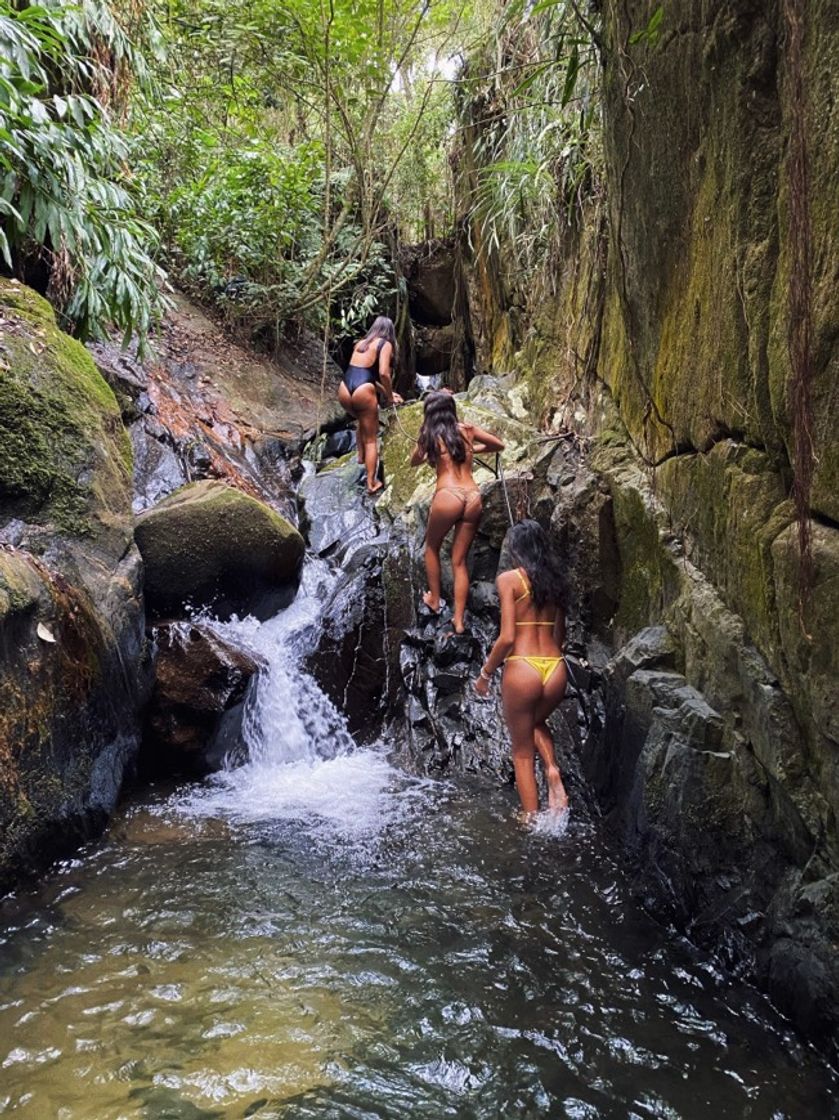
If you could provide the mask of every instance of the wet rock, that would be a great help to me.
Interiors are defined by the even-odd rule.
[[[157,438],[151,434],[147,424],[136,422],[130,427],[130,432],[134,454],[134,490],[133,509],[137,514],[149,508],[188,482],[189,476],[183,461],[166,438]]]
[[[220,613],[249,612],[265,618],[292,600],[305,546],[300,533],[284,518],[263,503],[221,482],[205,481],[186,486],[138,518],[135,533],[145,566],[145,590],[149,610],[157,617],[182,614],[189,606],[211,606]]]
[[[139,710],[146,691],[139,556],[133,544],[130,499],[131,450],[114,396],[81,344],[59,331],[50,305],[21,284],[0,279],[0,527],[6,542],[0,553],[0,882],[0,891],[102,828],[116,802],[124,773],[133,763],[139,739]]]
[[[156,651],[154,687],[146,717],[140,762],[141,772],[148,776],[183,774],[198,776],[220,769],[226,760],[241,760],[246,752],[242,731],[242,718],[250,684],[261,665],[253,656],[227,642],[208,623],[174,622],[156,625],[152,632]]]
[[[351,733],[363,739],[376,738],[381,728],[390,692],[387,645],[389,625],[383,568],[388,549],[386,538],[358,546],[345,562],[342,576],[324,609],[321,636],[317,648],[308,660],[307,666],[335,705],[345,714]]]
[[[378,530],[371,516],[371,504],[366,492],[365,484],[366,476],[354,456],[350,455],[348,460],[304,477],[297,492],[301,505],[301,529],[312,551],[321,556],[333,555],[337,560],[351,549],[377,536]]]

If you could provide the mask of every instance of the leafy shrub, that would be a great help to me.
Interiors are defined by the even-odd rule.
[[[360,257],[361,230],[354,220],[345,221],[328,251],[324,252],[324,149],[318,140],[306,140],[293,147],[280,144],[264,134],[239,139],[238,144],[205,129],[193,128],[179,156],[178,174],[173,177],[165,153],[172,149],[172,129],[187,122],[162,115],[135,143],[146,155],[139,170],[147,216],[162,230],[169,268],[187,290],[220,306],[229,320],[244,325],[257,336],[270,331],[277,340],[291,319],[320,329],[329,312],[339,335],[354,332],[369,319],[370,314],[392,299],[395,288],[393,269],[384,246],[375,240]],[[331,173],[331,198],[338,211],[352,186],[344,169]]]
[[[70,7],[52,0],[28,7],[0,0],[0,256],[9,270],[24,273],[34,260],[46,262],[49,279],[47,293],[67,322],[82,338],[101,336],[112,323],[128,338],[136,331],[143,338],[161,308],[160,273],[152,257],[157,240],[153,228],[139,218],[125,176],[126,140],[111,119],[111,110],[132,73],[143,73],[144,62],[106,4],[91,0]]]

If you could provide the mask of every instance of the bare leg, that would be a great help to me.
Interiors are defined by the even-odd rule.
[[[563,698],[567,684],[567,671],[563,662],[553,673],[544,687],[542,696],[536,708],[535,717],[537,721],[534,732],[536,748],[543,762],[549,794],[549,808],[562,810],[568,807],[568,798],[555,757],[553,739],[545,721]]]
[[[441,590],[441,574],[440,549],[446,535],[461,515],[464,503],[454,495],[442,491],[435,494],[430,507],[426,532],[424,557],[429,590],[423,597],[423,601],[432,611],[440,610]]]
[[[372,384],[360,386],[352,395],[352,405],[358,417],[358,432],[357,439],[361,440],[363,455],[359,454],[359,461],[364,462],[367,476],[367,488],[369,493],[374,493],[383,486],[376,478],[378,463],[378,400],[375,388]]]
[[[469,574],[467,564],[468,553],[477,531],[480,520],[482,509],[480,497],[468,499],[463,519],[457,524],[453,540],[451,558],[452,562],[454,590],[453,627],[456,634],[464,633],[464,620],[469,588]]]
[[[546,724],[542,723],[536,726],[534,730],[535,746],[544,766],[549,796],[549,808],[557,810],[567,809],[568,801],[567,795],[555,757],[553,741]]]
[[[541,682],[535,673],[522,663],[509,663],[505,666],[502,684],[502,695],[505,719],[511,736],[513,764],[517,789],[523,810],[527,813],[538,812],[538,792],[535,775],[535,759],[536,747],[534,718],[533,713],[541,694]]]

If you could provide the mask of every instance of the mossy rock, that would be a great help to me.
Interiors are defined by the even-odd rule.
[[[146,602],[151,613],[157,616],[181,615],[191,607],[211,607],[223,614],[232,611],[253,611],[264,616],[277,606],[296,581],[305,548],[302,536],[286,519],[260,501],[220,481],[206,480],[185,486],[139,517],[134,533],[144,561]]]
[[[387,489],[378,506],[395,515],[407,507],[427,501],[433,493],[435,478],[434,470],[426,465],[416,468],[410,466],[410,458],[423,420],[423,404],[415,402],[400,409],[395,419],[391,419],[382,443],[382,457]],[[536,457],[535,430],[516,419],[504,409],[504,387],[488,378],[483,378],[484,385],[471,386],[468,394],[455,396],[459,418],[464,422],[474,424],[498,436],[505,442],[502,458],[505,469],[510,476],[523,469],[528,471],[531,461]],[[494,472],[476,460],[474,475],[478,485],[494,480]],[[510,403],[510,411],[518,407],[517,389],[511,388],[513,398]],[[492,465],[495,456],[488,454],[476,458]]]
[[[33,291],[16,282],[0,278],[0,320],[2,324],[0,351],[0,501],[7,516],[75,537],[105,534],[113,540],[112,550],[121,555],[131,534],[131,448],[116,399],[85,348],[58,328],[51,306]]]
[[[110,619],[103,619],[91,599],[30,552],[0,550],[0,892],[99,830],[116,802],[124,770],[137,744],[131,733],[138,703],[139,677],[127,669],[132,648],[127,640],[119,646]]]

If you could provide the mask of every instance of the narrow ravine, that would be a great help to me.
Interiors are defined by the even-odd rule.
[[[398,742],[358,748],[341,714],[302,665],[318,640],[322,609],[338,574],[326,561],[309,558],[295,603],[263,624],[250,618],[217,624],[223,633],[267,661],[245,716],[250,761],[192,786],[145,792],[123,808],[105,837],[56,870],[42,885],[5,900],[0,954],[0,1114],[26,1117],[71,1116],[76,1120],[263,1118],[497,1118],[503,1116],[793,1118],[831,1115],[836,1082],[817,1054],[798,1042],[762,996],[726,977],[682,941],[646,918],[628,896],[625,874],[596,824],[577,812],[562,835],[517,823],[512,793],[468,779],[429,780],[407,775],[392,761]]]

